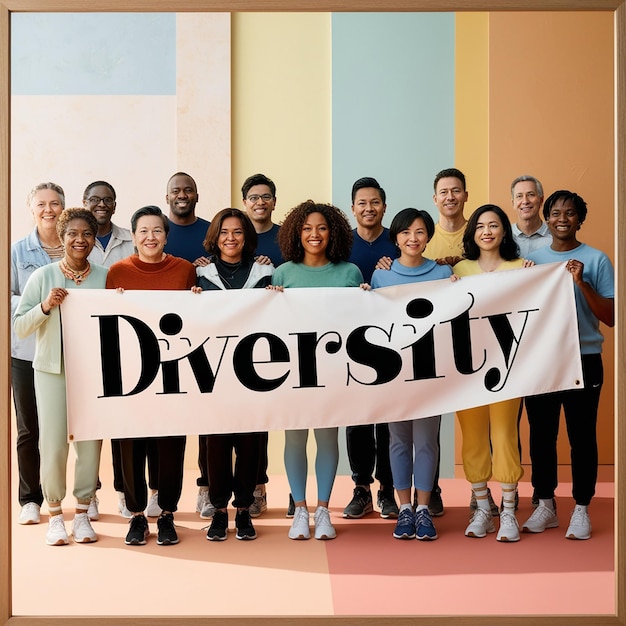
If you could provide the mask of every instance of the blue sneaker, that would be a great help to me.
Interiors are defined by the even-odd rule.
[[[410,507],[400,510],[396,526],[393,533],[394,538],[401,539],[411,539],[415,537],[415,517]]]
[[[437,532],[433,524],[430,512],[429,512],[427,508],[418,511],[415,515],[415,537],[419,540],[434,540],[438,538]]]

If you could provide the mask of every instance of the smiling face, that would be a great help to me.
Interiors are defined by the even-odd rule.
[[[307,216],[301,230],[301,243],[304,250],[304,258],[303,262],[306,264],[324,264],[328,262],[326,255],[326,250],[329,244],[330,234],[328,224],[325,217],[320,212],[314,212]]]
[[[56,232],[56,224],[59,216],[63,210],[63,206],[60,198],[57,192],[51,189],[41,189],[35,193],[30,203],[30,207],[37,227],[38,232],[47,231]]]
[[[577,211],[573,203],[570,199],[558,199],[551,208],[548,217],[547,224],[554,240],[562,244],[573,243],[577,241],[576,236],[577,232],[580,228],[580,223]]]
[[[455,177],[443,177],[437,183],[436,190],[433,198],[441,216],[451,219],[455,219],[462,215],[465,204],[468,198],[468,193],[463,187],[462,181]]]
[[[66,261],[72,269],[81,269],[86,265],[88,256],[94,247],[96,234],[91,226],[83,219],[78,218],[70,221],[67,225],[63,238],[63,243]]]
[[[176,218],[177,217],[184,219],[189,217],[195,214],[195,209],[198,199],[198,195],[195,183],[192,178],[186,175],[176,175],[169,180],[167,189],[166,200],[170,208],[170,217]]]
[[[543,203],[543,197],[538,194],[536,185],[533,181],[527,180],[518,182],[513,189],[513,194],[512,203],[520,221],[527,221],[531,222],[537,220],[539,215],[540,210]]]
[[[415,266],[421,264],[422,260],[422,255],[428,242],[428,231],[423,219],[417,217],[409,227],[399,232],[396,237],[396,242],[401,254],[399,260],[401,264],[408,266]]]
[[[110,188],[105,185],[97,185],[90,188],[88,196],[83,202],[84,207],[92,213],[96,219],[99,227],[110,225],[111,220],[116,208],[116,201]]]
[[[379,189],[373,188],[361,188],[356,191],[354,202],[352,206],[352,211],[359,226],[365,229],[376,229],[380,227],[387,205],[383,203]]]
[[[240,218],[230,216],[224,219],[217,240],[217,245],[220,251],[220,259],[228,263],[238,263],[242,258],[245,242],[245,233]]]
[[[500,218],[494,211],[487,211],[478,218],[474,235],[474,240],[479,249],[486,252],[500,249],[500,245],[504,237],[504,228]]]
[[[166,241],[166,235],[163,221],[160,216],[150,215],[144,215],[137,220],[136,229],[132,234],[133,242],[137,250],[138,254],[140,260],[147,263],[159,263],[163,258],[163,252]]]
[[[248,191],[247,195],[243,200],[244,207],[248,216],[252,221],[257,232],[263,232],[268,229],[272,222],[272,213],[275,209],[276,199],[268,185],[264,184],[259,184],[251,187]]]

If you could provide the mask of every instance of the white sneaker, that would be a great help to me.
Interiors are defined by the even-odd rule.
[[[145,510],[145,515],[152,518],[161,516],[162,510],[158,503],[158,492],[150,496],[147,506]]]
[[[70,542],[65,527],[64,519],[62,514],[57,515],[50,515],[49,520],[48,529],[46,535],[46,544],[51,546],[66,545]]]
[[[497,536],[497,541],[506,542],[516,542],[520,540],[519,527],[515,514],[510,512],[505,509],[500,514],[500,525]]]
[[[481,538],[485,537],[487,533],[492,533],[496,531],[490,511],[483,510],[479,507],[474,511],[470,522],[465,531],[465,536],[476,538]]]
[[[205,504],[205,503],[209,501],[208,488],[209,487],[201,486],[198,491],[196,503],[196,512],[200,514]]]
[[[99,503],[98,497],[94,495],[91,500],[88,508],[87,513],[89,520],[93,521],[97,521],[99,518],[99,511],[98,507]]]
[[[88,513],[80,513],[75,515],[72,526],[72,533],[75,543],[91,543],[97,541],[97,536],[91,525]]]
[[[315,532],[315,539],[321,540],[334,539],[336,536],[336,532],[330,520],[330,514],[328,508],[322,506],[318,506],[314,514]]]
[[[540,501],[539,504],[528,519],[522,526],[522,532],[537,533],[543,532],[547,529],[559,527],[559,521],[555,511],[546,506]]]
[[[587,507],[579,505],[576,505],[571,517],[569,526],[566,533],[566,538],[571,539],[585,540],[591,537],[592,528],[589,516],[587,511]]]
[[[21,509],[18,520],[19,524],[26,525],[36,524],[40,523],[40,506],[34,502],[27,502]]]
[[[296,507],[291,528],[290,529],[288,535],[290,539],[310,539],[310,528],[309,513],[306,507]]]
[[[132,514],[127,507],[126,504],[125,496],[123,492],[117,492],[118,498],[118,510],[120,514],[123,518],[130,519],[132,516]]]

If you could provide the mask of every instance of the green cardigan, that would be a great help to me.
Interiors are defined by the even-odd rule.
[[[61,287],[70,290],[68,297],[71,297],[71,289],[105,289],[107,268],[97,265],[91,264],[91,271],[85,281],[78,285],[64,276],[57,262],[37,269],[28,280],[13,318],[14,329],[18,337],[23,338],[36,331],[36,345],[33,365],[33,369],[55,374],[60,374],[62,370],[62,340],[60,307],[54,307],[47,316],[41,309],[41,304],[47,297],[51,289]]]

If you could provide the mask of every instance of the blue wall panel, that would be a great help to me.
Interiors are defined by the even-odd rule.
[[[176,13],[133,14],[129,13],[12,13],[11,18],[11,78],[12,94],[18,95],[174,95],[176,90]]]

